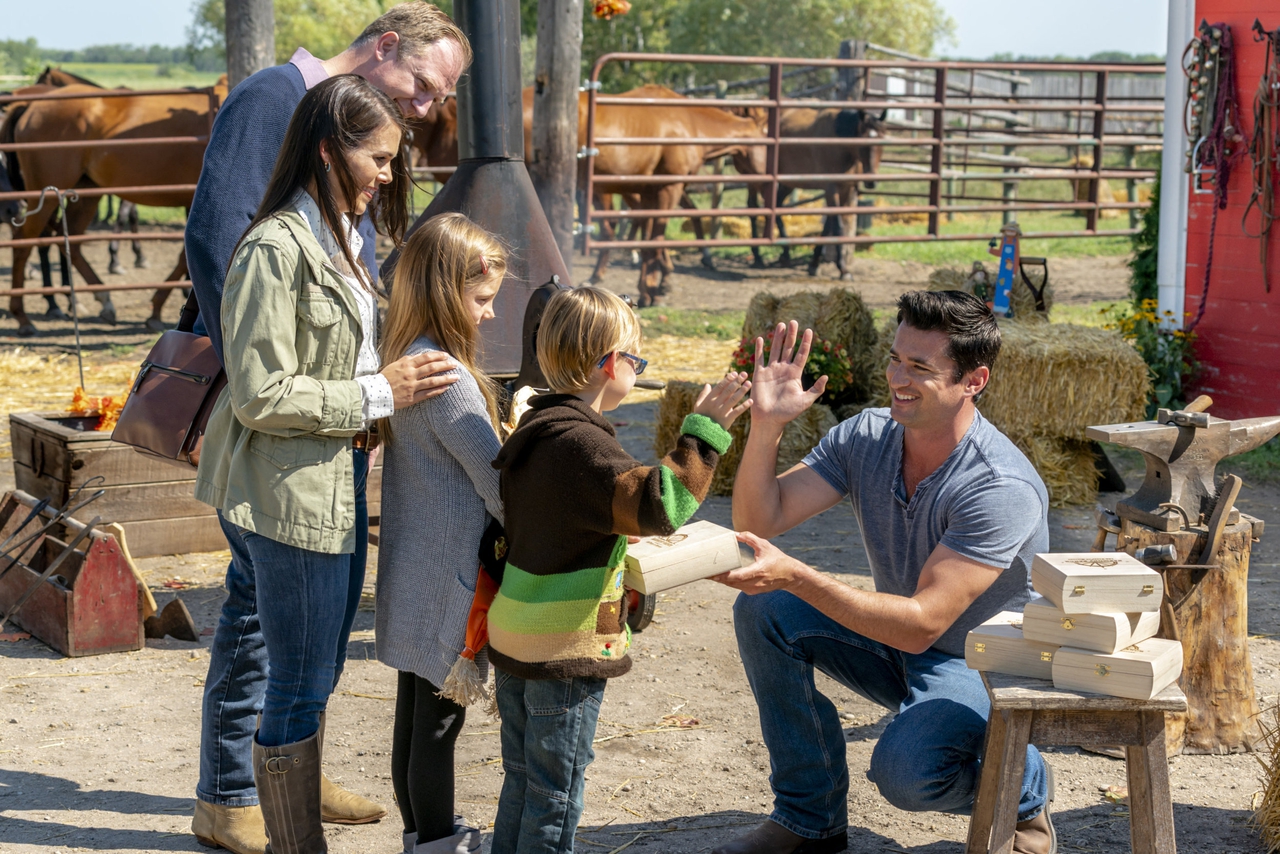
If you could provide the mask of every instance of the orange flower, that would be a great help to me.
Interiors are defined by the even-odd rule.
[[[609,20],[616,15],[625,15],[630,11],[631,7],[629,0],[596,0],[593,7],[593,13],[596,18],[605,20]]]

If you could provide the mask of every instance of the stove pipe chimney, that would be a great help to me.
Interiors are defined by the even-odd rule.
[[[469,40],[475,59],[457,85],[459,167],[410,230],[437,214],[460,211],[499,238],[509,252],[508,273],[495,302],[495,317],[482,326],[484,370],[494,376],[520,375],[516,385],[545,385],[534,352],[534,336],[542,308],[556,288],[569,285],[569,273],[525,167],[520,58],[520,21],[518,0],[455,0],[454,19]],[[383,277],[391,276],[398,253],[393,253],[382,266]]]

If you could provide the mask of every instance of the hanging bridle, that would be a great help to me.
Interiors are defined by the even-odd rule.
[[[1182,65],[1188,80],[1184,125],[1190,147],[1187,170],[1192,176],[1192,191],[1198,193],[1212,193],[1214,197],[1201,297],[1195,318],[1185,327],[1189,333],[1201,321],[1206,309],[1213,259],[1218,211],[1226,207],[1231,160],[1239,156],[1243,137],[1239,131],[1238,111],[1232,37],[1230,27],[1224,23],[1209,24],[1202,19],[1198,33],[1184,52]],[[1213,190],[1200,190],[1202,176],[1213,175]]]
[[[1249,149],[1252,161],[1253,187],[1251,197],[1242,218],[1242,228],[1248,236],[1260,239],[1259,253],[1265,289],[1269,293],[1271,289],[1269,273],[1269,234],[1276,218],[1276,181],[1280,168],[1280,137],[1276,134],[1280,120],[1280,29],[1267,32],[1256,18],[1252,27],[1255,42],[1267,41],[1266,58],[1254,101],[1254,129]],[[1256,235],[1250,233],[1246,224],[1250,209],[1258,207],[1260,226]]]

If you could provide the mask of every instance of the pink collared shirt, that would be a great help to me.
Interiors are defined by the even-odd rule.
[[[308,90],[329,77],[329,75],[320,60],[308,52],[305,48],[299,47],[291,57],[289,63],[295,65],[302,75],[304,85]]]

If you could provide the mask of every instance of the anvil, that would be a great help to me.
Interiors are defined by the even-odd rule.
[[[1200,411],[1159,409],[1155,420],[1087,427],[1087,438],[1136,449],[1142,453],[1146,462],[1145,481],[1135,493],[1119,501],[1116,510],[1119,516],[1164,532],[1178,531],[1185,525],[1194,525],[1211,512],[1216,495],[1215,468],[1222,459],[1257,448],[1280,432],[1280,415],[1231,421],[1214,417]]]

